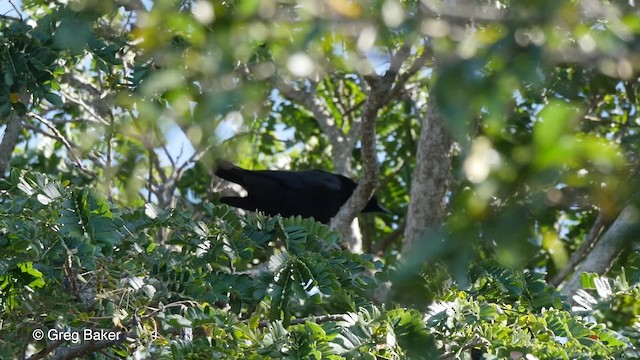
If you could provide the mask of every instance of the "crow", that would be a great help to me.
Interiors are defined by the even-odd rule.
[[[340,208],[350,197],[357,185],[354,181],[344,176],[320,170],[294,171],[261,170],[255,171],[243,169],[225,161],[218,160],[215,175],[228,181],[241,185],[249,194],[245,197],[223,197],[219,201],[231,206],[251,211],[259,210],[270,216],[279,214],[284,217],[294,216],[311,217],[323,223],[328,224],[331,218],[337,214]],[[361,212],[381,212],[391,214],[388,210],[378,204],[377,198],[373,196]]]

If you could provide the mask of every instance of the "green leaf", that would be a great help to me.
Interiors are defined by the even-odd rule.
[[[53,93],[46,93],[45,95],[45,99],[55,106],[62,106],[63,104],[61,97],[57,94]]]

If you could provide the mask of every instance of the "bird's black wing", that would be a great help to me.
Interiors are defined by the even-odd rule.
[[[338,191],[342,190],[343,184],[338,175],[333,174],[320,170],[309,170],[305,171],[294,172],[290,171],[258,171],[260,177],[264,177],[276,182],[282,186],[289,189],[311,191]]]
[[[255,171],[243,169],[232,164],[222,160],[218,160],[216,175],[226,180],[240,185],[246,188],[261,187],[270,184],[274,182],[285,188],[300,190],[306,190],[311,189],[316,190],[323,189],[329,191],[339,191],[343,189],[345,183],[350,183],[356,185],[351,180],[343,176],[330,173],[320,170],[311,170],[295,172],[293,171],[259,170]]]

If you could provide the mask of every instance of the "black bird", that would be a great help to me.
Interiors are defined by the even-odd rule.
[[[253,171],[240,168],[222,160],[218,160],[215,176],[240,185],[249,193],[246,197],[222,197],[220,201],[231,206],[251,211],[259,210],[271,216],[278,214],[284,217],[295,216],[312,217],[316,220],[326,224],[336,215],[340,208],[350,197],[357,185],[354,181],[344,176],[330,173],[320,170],[294,171],[286,171],[264,170]],[[377,198],[373,196],[361,212],[378,212],[391,213],[386,209],[378,204]]]

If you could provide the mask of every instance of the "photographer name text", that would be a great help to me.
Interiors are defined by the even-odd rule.
[[[69,341],[73,343],[103,341],[119,341],[124,335],[124,333],[109,330],[99,329],[66,330],[54,329],[42,330],[44,329],[35,329],[32,333],[33,340],[41,340],[46,339],[50,341]]]

